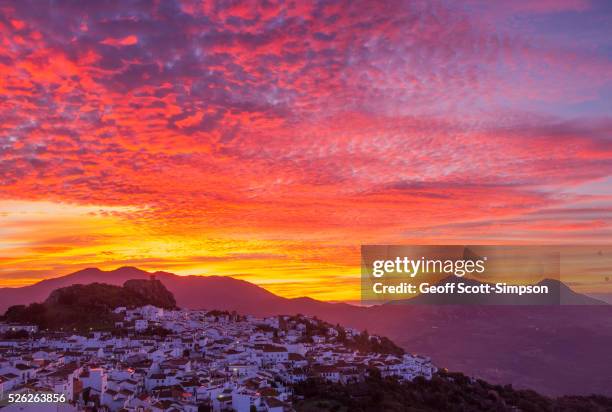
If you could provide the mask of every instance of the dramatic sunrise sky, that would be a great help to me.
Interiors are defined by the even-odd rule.
[[[612,5],[609,1],[557,0],[497,2],[471,0],[463,2],[361,1],[329,2],[224,2],[203,4],[179,1],[131,2],[0,2],[0,286],[18,286],[92,266],[108,269],[126,265],[185,274],[233,275],[285,296],[307,295],[321,299],[356,299],[359,293],[359,246],[363,243],[610,243],[612,236]]]

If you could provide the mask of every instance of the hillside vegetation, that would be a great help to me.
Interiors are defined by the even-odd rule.
[[[413,381],[401,382],[392,378],[382,378],[374,370],[364,382],[345,385],[317,380],[308,380],[295,386],[295,394],[299,400],[295,405],[297,412],[329,411],[334,412],[376,412],[380,411],[425,412],[445,411],[468,412],[485,411],[514,412],[600,412],[612,410],[612,398],[601,396],[567,396],[556,398],[549,398],[530,390],[516,390],[510,385],[494,385],[484,381],[472,379],[460,373],[440,372],[429,381],[419,377]]]
[[[11,306],[4,315],[4,320],[8,322],[35,324],[42,329],[96,329],[112,327],[117,319],[113,311],[117,307],[133,308],[148,305],[169,309],[176,308],[176,302],[174,297],[159,280],[127,280],[122,287],[101,283],[94,283],[86,285],[78,284],[54,290],[43,303],[33,303],[27,306],[23,305]]]

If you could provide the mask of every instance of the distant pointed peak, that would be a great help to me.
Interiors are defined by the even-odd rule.
[[[103,272],[102,270],[96,267],[87,267],[89,268],[85,268],[73,273],[74,274],[87,273],[96,272],[94,273],[99,273]]]
[[[134,266],[124,265],[126,266],[122,266],[114,270],[132,270],[145,271],[135,266]]]
[[[559,279],[549,278],[544,278],[538,283],[557,283],[561,284],[562,283]]]
[[[131,272],[148,273],[146,271],[134,266],[122,266],[110,272]]]
[[[548,278],[544,278],[537,283],[537,285],[543,285],[555,287],[570,289],[569,287],[558,279]]]

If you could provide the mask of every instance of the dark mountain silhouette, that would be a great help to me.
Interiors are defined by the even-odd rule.
[[[560,297],[560,303],[563,305],[610,305],[603,300],[602,300],[575,292],[565,284],[555,279],[544,279],[537,283],[539,285],[547,285],[556,295]]]
[[[174,296],[179,306],[192,309],[211,309],[230,310],[262,316],[269,316],[281,313],[311,313],[320,309],[331,307],[342,312],[352,313],[357,307],[341,303],[331,304],[304,297],[292,299],[283,298],[249,282],[229,277],[215,276],[181,276],[161,271],[150,273],[134,267],[122,267],[112,271],[105,271],[95,268],[88,268],[69,275],[42,281],[34,285],[18,288],[0,288],[0,312],[13,305],[40,302],[46,299],[52,290],[74,284],[84,284],[98,282],[114,285],[121,285],[130,279],[149,279],[152,275],[163,283]]]
[[[122,267],[112,271],[105,271],[95,268],[88,268],[69,275],[42,281],[34,285],[18,288],[6,288],[0,289],[0,311],[4,311],[9,306],[16,304],[24,304],[44,301],[52,290],[74,284],[84,284],[100,282],[112,285],[123,285],[127,280],[136,279],[149,279],[152,275],[159,280],[172,292],[180,306],[192,308],[243,309],[248,313],[250,308],[256,307],[260,304],[269,304],[283,299],[261,288],[247,282],[227,277],[212,276],[208,277],[192,276],[183,277],[165,272],[150,273],[134,267]],[[239,299],[231,299],[230,290],[234,290]],[[237,301],[237,307],[232,307],[233,300]]]
[[[234,310],[259,316],[300,313],[316,316],[331,323],[361,329],[389,337],[407,351],[431,356],[437,365],[502,384],[512,383],[517,387],[531,388],[549,395],[578,394],[612,394],[612,350],[612,305],[589,305],[590,298],[577,294],[561,283],[556,284],[560,289],[561,296],[567,296],[571,302],[587,302],[581,306],[481,306],[449,305],[382,305],[365,308],[341,303],[327,303],[308,298],[286,299],[273,294],[262,288],[247,282],[227,277],[178,276],[165,272],[154,272],[156,279],[160,280],[175,297],[179,307]],[[103,271],[92,268],[22,288],[0,289],[0,303],[3,312],[10,305],[43,301],[53,289],[75,283],[101,282],[120,285],[129,279],[148,279],[151,274],[133,267],[124,267],[113,271]]]
[[[77,284],[53,290],[45,301],[41,303],[32,303],[28,305],[16,305],[9,307],[4,315],[6,321],[14,323],[32,323],[38,325],[42,329],[50,329],[71,328],[87,330],[91,327],[102,328],[112,328],[117,317],[113,312],[114,308],[121,307],[131,308],[151,305],[167,309],[176,309],[176,303],[174,297],[159,280],[130,279],[121,286],[111,285],[103,283]]]

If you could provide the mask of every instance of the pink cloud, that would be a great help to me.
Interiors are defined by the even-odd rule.
[[[2,23],[1,94],[7,96],[0,110],[0,178],[4,197],[139,206],[144,210],[124,216],[157,229],[172,227],[181,232],[198,231],[203,226],[301,239],[314,232],[340,238],[385,240],[418,231],[434,238],[439,225],[449,224],[443,235],[459,237],[470,233],[456,225],[473,219],[493,223],[510,219],[526,231],[545,228],[513,219],[552,206],[558,207],[582,200],[578,194],[566,195],[563,189],[610,175],[610,120],[585,113],[571,117],[561,109],[540,113],[528,104],[545,101],[546,108],[595,101],[610,79],[610,63],[606,54],[582,51],[524,36],[520,30],[501,32],[485,14],[469,15],[444,3],[350,2],[335,4],[258,4],[253,7],[165,2],[134,5],[128,10],[89,6],[83,9],[61,4],[50,18],[19,4],[1,10],[5,20],[23,23]],[[581,4],[544,2],[510,11],[577,11]],[[568,217],[567,228],[606,229],[596,224],[578,226]]]

